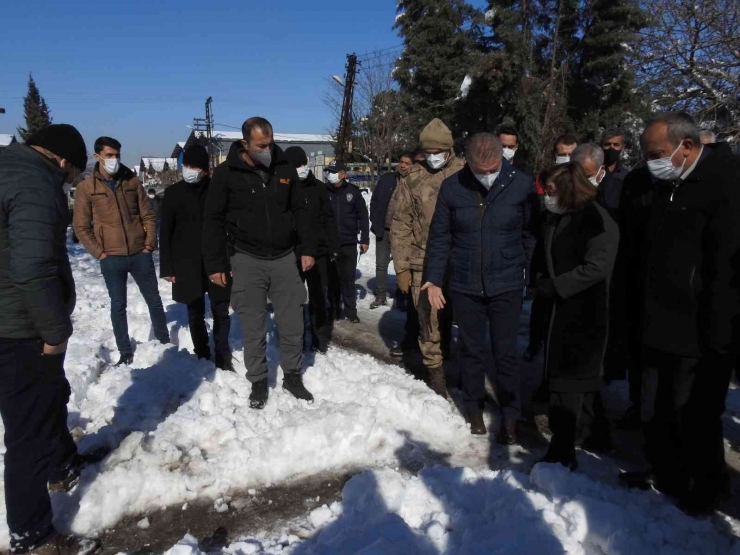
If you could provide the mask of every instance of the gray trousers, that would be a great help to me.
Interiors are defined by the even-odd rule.
[[[303,316],[303,305],[306,301],[306,290],[299,274],[295,253],[291,253],[277,260],[261,260],[242,253],[237,253],[230,259],[233,273],[232,304],[241,324],[244,348],[244,363],[247,370],[247,379],[253,383],[267,378],[268,370],[267,365],[266,342],[268,315],[267,307],[268,295],[273,306],[280,339],[281,366],[285,374],[300,373],[302,360],[304,325]]]

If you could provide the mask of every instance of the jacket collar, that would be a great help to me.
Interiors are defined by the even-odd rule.
[[[468,163],[461,174],[465,185],[475,190],[485,198],[487,203],[492,202],[514,179],[516,175],[516,171],[512,165],[503,158],[499,175],[489,191],[477,180]]]
[[[241,154],[245,150],[240,141],[235,141],[232,145],[227,156],[227,162],[230,167],[251,172],[266,171],[264,168],[251,166],[245,162]],[[271,173],[278,166],[288,164],[288,160],[285,156],[284,152],[277,144],[273,144],[272,155],[272,163],[271,168],[266,172]]]
[[[121,164],[119,168],[118,174],[113,178],[116,182],[120,183],[128,180],[135,176],[134,172],[125,165]],[[107,182],[108,180],[100,173],[99,166],[99,162],[97,162],[94,167],[93,172],[93,177],[101,180]]]
[[[28,159],[29,163],[38,162],[42,163],[47,169],[53,172],[55,176],[59,178],[61,184],[61,180],[66,177],[67,173],[58,166],[56,162],[31,147],[21,143],[15,143],[6,148],[9,161],[12,153],[18,158],[23,159]]]

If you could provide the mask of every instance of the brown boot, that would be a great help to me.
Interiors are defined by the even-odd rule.
[[[442,366],[435,368],[429,368],[429,387],[436,393],[442,397],[446,399],[448,395],[446,385],[444,371]]]
[[[470,423],[470,428],[471,434],[476,435],[487,435],[487,430],[481,412],[471,412],[466,417],[466,422]]]
[[[515,419],[511,419],[503,418],[500,431],[497,437],[497,442],[502,445],[513,445],[518,443],[517,430],[517,424]]]
[[[77,537],[72,535],[68,536],[55,532],[46,543],[28,552],[34,555],[90,555],[100,549],[101,545],[99,541],[94,539]]]

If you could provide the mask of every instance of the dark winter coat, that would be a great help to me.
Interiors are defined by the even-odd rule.
[[[149,198],[147,194],[151,210],[157,220],[161,219],[161,204],[162,202],[159,197],[155,196],[154,198]]]
[[[206,177],[196,184],[192,184],[182,181],[166,189],[161,205],[160,259],[160,277],[175,277],[176,281],[173,285],[173,300],[188,304],[203,296],[206,291],[214,300],[228,300],[230,296],[230,285],[225,289],[210,283],[206,272],[202,254],[202,240],[203,218],[207,196],[210,184],[210,178]]]
[[[629,168],[620,161],[618,162],[614,172],[607,172],[598,187],[597,192],[597,202],[608,211],[611,216],[616,218],[621,197],[624,180],[629,173]]]
[[[360,234],[359,244],[369,245],[369,221],[367,205],[359,189],[355,186],[344,180],[341,186],[337,187],[327,183],[327,190],[339,232],[339,238],[341,245],[358,244],[358,234]]]
[[[546,369],[550,392],[584,393],[598,390],[600,386],[609,327],[609,283],[619,244],[619,228],[604,209],[595,202],[590,202],[583,209],[560,215],[550,214],[545,227],[545,251],[547,275],[553,282],[556,292],[548,340]]]
[[[316,237],[316,256],[334,256],[339,253],[340,245],[338,228],[325,184],[314,176],[313,172],[310,172],[307,178],[301,184],[301,191]]]
[[[63,191],[63,184],[66,174],[54,162],[28,146],[17,143],[5,148],[0,156],[0,316],[0,339],[41,339],[49,345],[59,345],[71,336],[73,329],[70,317],[75,305],[75,288],[66,248],[66,232],[69,221],[67,198]]]
[[[740,284],[740,159],[733,155],[726,143],[705,145],[702,158],[686,180],[677,182],[653,181],[647,171],[632,172],[626,181],[621,213],[625,236],[624,246],[629,291],[638,296],[641,344],[667,353],[696,358],[709,354],[727,354],[733,350],[733,328],[738,326]]]
[[[533,179],[510,165],[503,159],[500,175],[489,192],[480,184],[466,164],[464,169],[448,178],[442,183],[428,239],[425,274],[424,280],[441,287],[449,274],[449,288],[456,292],[490,297],[524,288],[525,282],[525,268],[529,267],[536,240],[533,226],[532,213],[536,197]]]
[[[526,154],[519,147],[515,153],[514,158],[510,162],[513,167],[519,170],[525,174],[529,176],[533,175],[532,169],[526,162]]]
[[[299,255],[316,256],[316,248],[311,219],[301,194],[300,182],[295,169],[278,146],[273,146],[273,161],[269,170],[248,165],[240,155],[244,148],[237,142],[232,145],[226,161],[219,165],[214,172],[207,197],[203,233],[203,252],[206,268],[209,274],[227,272],[229,267],[229,251],[226,240],[227,232],[235,250],[260,259],[271,260],[280,258],[296,250]]]
[[[379,179],[372,196],[370,206],[370,214],[371,230],[377,239],[383,239],[386,229],[385,225],[388,208],[398,183],[398,175],[395,173],[389,173],[384,175]]]

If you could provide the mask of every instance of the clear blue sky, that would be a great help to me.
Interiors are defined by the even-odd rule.
[[[396,0],[132,0],[117,2],[78,0],[7,0],[0,9],[0,105],[8,112],[0,117],[0,133],[16,133],[16,126],[23,123],[22,97],[26,94],[28,73],[32,73],[57,123],[71,123],[80,129],[91,152],[95,138],[106,134],[122,141],[124,164],[135,164],[142,155],[169,156],[176,142],[186,140],[193,117],[204,117],[204,100],[212,95],[216,124],[239,126],[248,116],[261,115],[268,118],[280,133],[325,133],[332,120],[322,101],[328,76],[344,73],[345,55],[353,51],[361,54],[402,44],[393,29]]]

